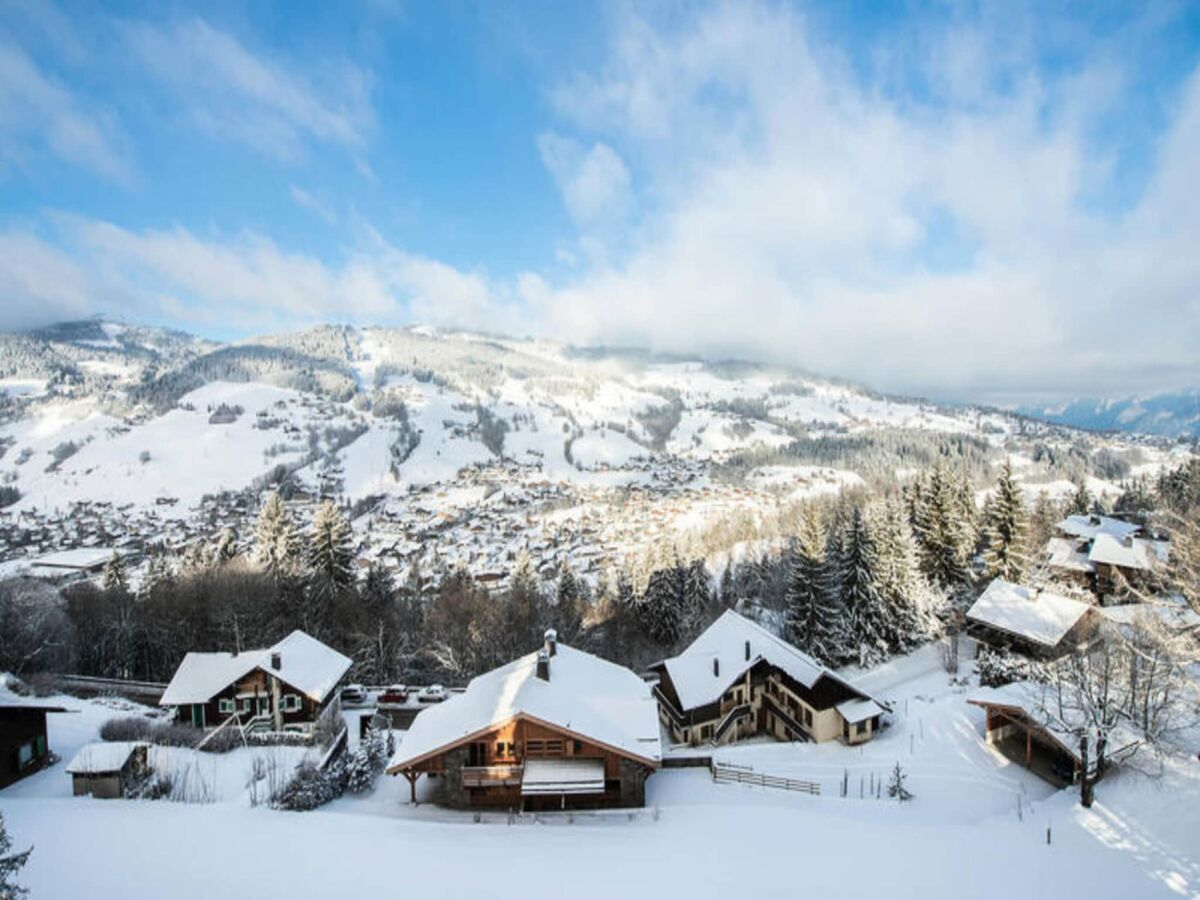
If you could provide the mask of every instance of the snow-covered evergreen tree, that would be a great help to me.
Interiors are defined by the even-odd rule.
[[[838,566],[838,580],[842,605],[845,610],[849,631],[851,652],[856,654],[858,664],[863,666],[873,665],[887,658],[889,648],[888,637],[892,630],[887,609],[881,592],[880,569],[877,544],[861,508],[855,508],[846,526]]]
[[[283,501],[277,493],[272,491],[268,493],[259,511],[254,534],[254,552],[256,560],[277,579],[295,574],[300,568],[300,542]]]
[[[321,506],[314,517],[309,537],[308,566],[314,578],[331,586],[344,587],[353,582],[353,549],[350,525],[342,513],[332,501],[326,500]]]
[[[920,542],[923,568],[927,576],[936,584],[947,587],[959,587],[970,579],[969,561],[973,544],[972,525],[963,504],[963,487],[966,482],[939,464],[933,467],[925,484],[916,513],[916,531]]]
[[[667,645],[675,643],[683,633],[684,627],[682,603],[683,586],[682,579],[683,567],[677,563],[654,569],[650,576],[644,594],[638,606],[638,616],[643,632],[657,643]]]
[[[1089,490],[1085,480],[1081,479],[1076,482],[1074,491],[1067,502],[1066,514],[1071,515],[1086,515],[1094,512],[1095,499]]]
[[[502,602],[501,625],[507,656],[512,657],[523,655],[538,646],[550,619],[548,607],[530,558],[527,552],[522,551],[519,555]]]
[[[986,577],[990,578],[1000,577],[1012,582],[1019,582],[1024,576],[1027,566],[1027,551],[1025,541],[1028,525],[1028,516],[1021,490],[1013,477],[1011,463],[1006,460],[1000,474],[995,495],[990,498],[985,515],[983,556]]]
[[[712,602],[709,573],[702,558],[695,558],[688,564],[682,578],[683,584],[682,625],[685,630],[690,630],[699,622]]]
[[[237,541],[237,534],[231,526],[221,529],[213,546],[211,555],[213,564],[220,565],[226,563],[234,559],[238,554]]]
[[[32,852],[32,848],[21,852],[12,852],[12,840],[7,832],[3,811],[0,811],[0,900],[18,900],[28,895],[28,890],[17,883],[17,875],[27,862]]]
[[[127,594],[129,589],[123,559],[119,553],[114,552],[104,566],[102,577],[102,586],[105,591],[111,594]]]
[[[880,578],[880,590],[887,610],[888,644],[894,652],[904,653],[913,650],[929,638],[932,624],[930,611],[931,591],[919,569],[919,552],[902,501],[887,501],[877,510],[874,531],[877,538]]]
[[[791,554],[784,626],[784,637],[800,650],[827,664],[837,664],[846,646],[843,615],[840,605],[832,601],[825,563],[823,535],[815,515],[810,512],[803,516],[800,530],[791,549]]]
[[[574,641],[581,630],[586,607],[586,586],[579,581],[568,563],[563,566],[555,591],[555,601],[551,614],[551,620],[560,640],[569,643]]]

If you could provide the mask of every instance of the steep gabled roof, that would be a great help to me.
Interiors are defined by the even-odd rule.
[[[1102,534],[1109,535],[1120,540],[1141,530],[1141,526],[1110,517],[1095,514],[1089,515],[1073,514],[1057,523],[1056,527],[1065,534],[1081,538],[1092,539]]]
[[[1099,563],[1137,570],[1150,570],[1159,559],[1159,551],[1153,542],[1137,538],[1119,539],[1108,534],[1099,534],[1093,542],[1088,557],[1091,562]]]
[[[967,619],[1047,647],[1055,647],[1091,608],[1088,604],[1047,591],[1015,584],[1000,578],[995,578],[966,614]]]
[[[549,681],[537,677],[537,651],[473,679],[463,693],[422,711],[406,733],[391,762],[388,770],[401,770],[449,748],[478,733],[518,717],[539,721],[653,765],[662,758],[657,707],[647,683],[628,669],[560,643],[550,661]]]
[[[762,661],[778,669],[806,688],[812,689],[825,677],[846,687],[851,694],[863,698],[868,696],[812,658],[752,621],[728,609],[678,656],[665,660],[654,667],[665,669],[684,711],[714,703],[755,664]]]
[[[247,651],[236,654],[221,652],[200,653],[191,652],[186,655],[161,698],[160,705],[169,706],[206,702],[233,683],[256,669],[261,669],[278,678],[316,702],[321,702],[347,672],[351,664],[350,659],[300,630],[296,630],[272,647]],[[276,653],[280,655],[280,668],[276,670],[271,667],[272,655]]]

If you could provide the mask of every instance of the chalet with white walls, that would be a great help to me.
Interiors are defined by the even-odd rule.
[[[824,741],[837,739],[849,744],[863,743],[879,732],[884,714],[890,710],[881,702],[752,621],[730,610],[725,612],[681,654],[650,667],[659,676],[655,691],[662,722],[676,743],[722,745],[763,734],[784,741]]]

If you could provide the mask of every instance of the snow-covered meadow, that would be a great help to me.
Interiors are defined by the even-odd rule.
[[[459,813],[424,804],[411,808],[402,779],[382,777],[371,795],[343,797],[315,813],[286,813],[252,806],[243,786],[254,750],[211,757],[221,789],[213,802],[201,804],[73,798],[61,763],[1,792],[0,803],[17,843],[36,846],[23,877],[36,898],[159,896],[177,898],[225,896],[286,897],[392,893],[424,897],[480,897],[516,882],[528,896],[631,897],[971,897],[1138,898],[1195,896],[1200,889],[1200,777],[1194,762],[1171,764],[1160,780],[1125,771],[1101,783],[1095,808],[1083,811],[1073,791],[1055,791],[982,743],[982,711],[964,702],[972,688],[950,683],[931,647],[860,676],[865,686],[894,703],[893,726],[867,746],[755,743],[716,751],[717,760],[821,783],[821,797],[713,782],[706,769],[665,769],[650,777],[645,810],[529,816]],[[77,713],[51,716],[51,746],[66,758],[114,711],[90,702],[67,700]],[[898,760],[916,798],[905,804],[867,797],[872,778],[885,778]],[[839,796],[843,777],[849,782],[849,798]],[[262,864],[245,865],[247,853]]]

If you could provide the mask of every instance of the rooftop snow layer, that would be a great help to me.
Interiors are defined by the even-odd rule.
[[[119,742],[100,742],[87,744],[80,748],[67,766],[66,771],[71,774],[101,774],[119,772],[124,766],[136,748],[149,745],[143,742],[127,741]]]
[[[1117,519],[1099,515],[1076,515],[1068,516],[1057,524],[1057,528],[1065,534],[1083,538],[1091,539],[1101,534],[1105,534],[1121,539],[1140,530],[1140,526]]]
[[[163,707],[193,703],[205,703],[226,687],[257,668],[272,674],[318,703],[335,687],[351,665],[351,660],[300,630],[296,630],[272,647],[233,654],[224,652],[187,653],[159,702]],[[280,668],[276,671],[270,666],[273,653],[280,653]]]
[[[463,693],[418,714],[390,762],[391,770],[407,766],[488,727],[522,714],[655,764],[661,759],[660,729],[656,706],[648,684],[628,669],[559,643],[550,661],[550,680],[537,678],[537,651],[473,679]]]
[[[996,577],[966,614],[968,619],[1009,633],[1048,647],[1055,647],[1071,629],[1091,608],[1088,604],[1046,591],[1015,584]]]
[[[1158,554],[1153,542],[1132,538],[1126,541],[1102,532],[1096,536],[1088,555],[1090,562],[1117,566],[1129,569],[1150,570]]]
[[[684,710],[691,709],[717,701],[729,686],[760,659],[783,671],[794,680],[810,688],[823,676],[846,682],[812,658],[750,620],[730,609],[715,621],[682,653],[662,663],[670,678]],[[862,693],[847,683],[851,690]]]

